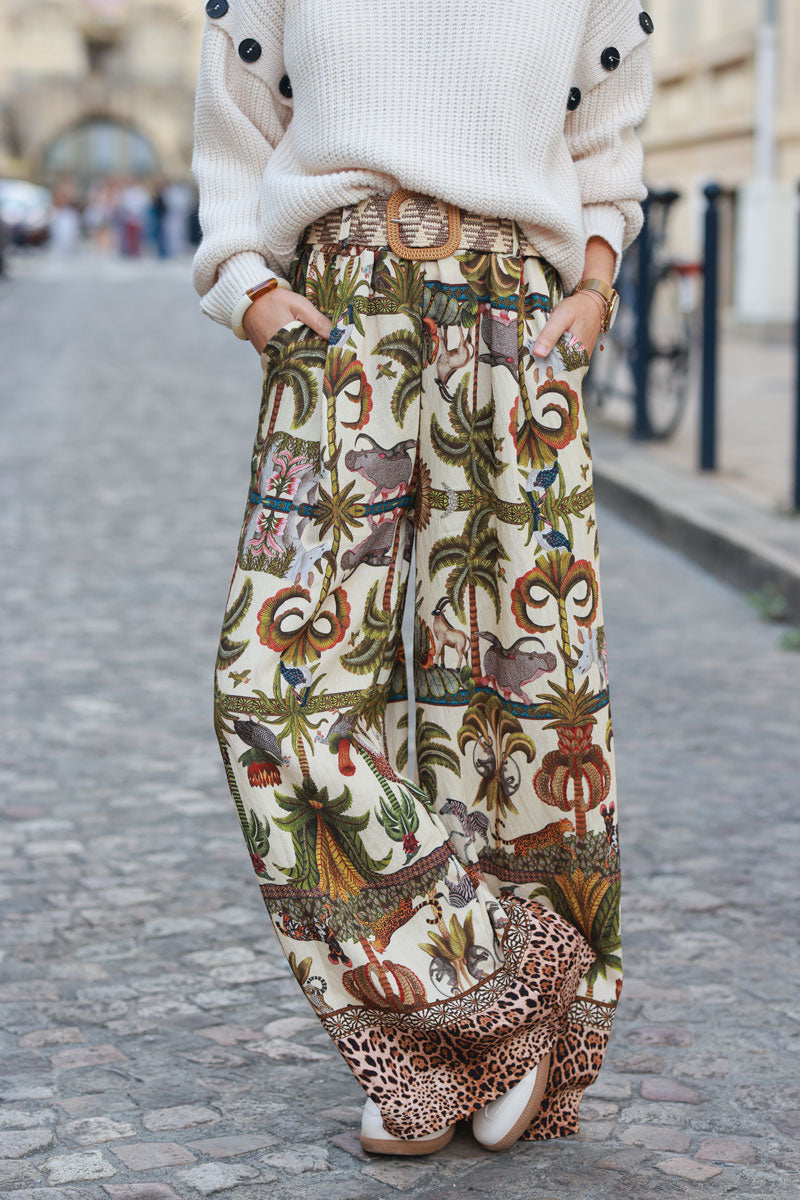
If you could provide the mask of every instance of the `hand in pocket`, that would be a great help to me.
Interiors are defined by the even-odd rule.
[[[283,287],[278,287],[258,297],[245,312],[242,323],[249,339],[260,355],[278,331],[293,320],[300,320],[326,339],[330,336],[331,321],[303,295]]]

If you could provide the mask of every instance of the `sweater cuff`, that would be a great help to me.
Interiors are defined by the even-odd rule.
[[[200,302],[201,311],[219,323],[231,327],[231,318],[235,307],[246,291],[265,280],[275,277],[288,287],[288,282],[268,267],[264,258],[254,251],[242,251],[231,256],[220,265],[216,281],[209,291],[202,296]]]
[[[626,228],[625,217],[614,204],[587,204],[583,206],[583,224],[586,241],[593,236],[600,236],[607,241],[615,253],[615,262],[612,283],[616,280],[621,263],[622,250]]]

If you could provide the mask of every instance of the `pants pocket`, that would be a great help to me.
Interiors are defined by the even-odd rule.
[[[306,327],[305,322],[299,318],[292,318],[278,329],[270,338],[260,353],[261,366],[265,371],[268,369],[275,351],[287,338],[295,330]]]

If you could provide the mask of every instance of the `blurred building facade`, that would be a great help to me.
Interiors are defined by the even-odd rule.
[[[144,175],[157,172],[173,178],[189,180],[194,97],[204,16],[202,0],[0,0],[0,172],[49,184],[66,172],[82,185],[103,174]]]
[[[742,319],[789,319],[795,311],[797,228],[797,185],[800,180],[800,0],[646,0],[655,25],[652,46],[656,83],[653,105],[641,132],[646,158],[646,179],[651,188],[675,188],[682,193],[670,229],[670,250],[681,257],[700,258],[702,248],[703,186],[713,180],[734,193],[721,207],[723,294]]]

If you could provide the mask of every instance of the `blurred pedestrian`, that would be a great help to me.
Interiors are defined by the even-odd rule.
[[[120,251],[124,257],[139,257],[143,248],[143,239],[147,224],[151,205],[151,198],[147,189],[137,179],[129,179],[123,183],[118,195],[116,212],[120,241]]]
[[[78,206],[75,186],[72,181],[62,180],[53,189],[49,244],[52,252],[58,255],[71,255],[76,251],[81,235],[81,214]]]

